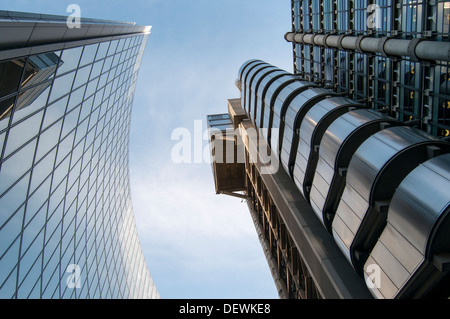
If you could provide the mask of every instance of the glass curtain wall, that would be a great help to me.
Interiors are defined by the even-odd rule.
[[[0,298],[150,298],[158,296],[140,246],[133,215],[128,172],[128,150],[129,128],[134,91],[141,59],[148,35],[127,36],[119,39],[0,61]]]
[[[416,121],[419,128],[438,137],[446,137],[450,135],[450,94],[448,76],[450,72],[447,61],[415,61],[408,57],[387,57],[380,54],[370,54],[333,48],[315,47],[308,44],[294,44],[294,72],[306,80],[313,81],[333,90],[347,95],[354,100],[365,103],[369,108],[384,112],[403,121]],[[420,38],[435,41],[449,41],[450,1],[439,0],[435,1],[353,0],[323,1],[303,0],[292,0],[293,32],[378,37],[389,37],[401,39]]]

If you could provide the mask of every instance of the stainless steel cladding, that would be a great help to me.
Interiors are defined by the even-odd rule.
[[[445,154],[433,158],[423,163],[409,173],[400,184],[392,197],[387,216],[387,224],[365,263],[364,270],[374,265],[378,266],[381,270],[381,285],[374,285],[370,292],[377,298],[418,298],[426,296],[443,297],[437,293],[443,291],[442,286],[448,287],[449,283],[448,273],[450,264],[449,254],[450,248],[450,236],[448,235],[450,227],[450,204],[449,200],[450,178],[450,154]]]
[[[340,116],[334,121],[330,125],[326,131],[320,143],[319,150],[319,157],[316,170],[313,178],[310,195],[310,202],[313,209],[326,228],[331,232],[331,224],[344,188],[347,169],[353,155],[357,149],[368,137],[390,125],[396,125],[401,123],[386,115],[372,110],[364,109],[358,109],[346,113]]]
[[[256,63],[250,68],[248,73],[247,74],[245,83],[245,87],[246,93],[245,91],[244,107],[248,112],[249,114],[251,111],[252,102],[251,100],[253,95],[253,99],[255,95],[250,93],[255,89],[251,87],[254,80],[255,75],[260,71],[265,69],[266,68],[271,66],[267,63],[263,63],[259,62],[261,63]]]
[[[293,174],[294,181],[299,189],[309,202],[309,194],[312,184],[312,182],[317,165],[320,142],[328,127],[337,117],[349,111],[362,107],[362,105],[357,105],[352,100],[342,97],[331,97],[318,102],[307,112],[300,128],[300,136]]]
[[[313,87],[299,93],[292,101],[287,108],[284,128],[281,149],[281,162],[283,166],[292,178],[299,137],[299,129],[305,115],[309,110],[316,103],[335,94],[328,90],[321,88]]]
[[[280,77],[288,74],[284,71],[277,69],[276,71],[264,73],[264,75],[259,79],[260,83],[255,93],[256,97],[254,110],[255,116],[254,124],[258,127],[263,127],[262,124],[263,123],[265,104],[264,106],[265,97],[268,87],[271,83]]]
[[[260,87],[262,87],[261,83],[262,83],[263,79],[272,73],[280,73],[280,70],[273,66],[269,66],[267,67],[263,67],[258,70],[255,74],[253,80],[251,84],[251,89],[252,95],[251,95],[249,104],[253,109],[249,111],[251,122],[255,123],[257,115],[256,111],[258,108],[258,103],[260,100],[258,92]]]
[[[450,238],[447,234],[450,230],[450,143],[433,137],[386,114],[366,108],[363,105],[259,60],[249,60],[241,67],[237,83],[241,91],[241,102],[249,118],[257,128],[263,129],[264,137],[281,162],[281,167],[286,171],[336,243],[356,271],[366,282],[373,296],[379,298],[421,297],[443,295],[448,298],[450,291]],[[370,276],[374,265],[380,270],[381,283],[376,286]]]
[[[395,190],[407,174],[421,163],[438,152],[450,152],[449,143],[437,140],[423,132],[410,127],[398,126],[385,129],[373,135],[363,142],[353,156],[348,168],[345,187],[334,218],[332,224],[333,236],[341,249],[357,271],[362,273],[362,267],[386,223],[387,213],[387,208]]]

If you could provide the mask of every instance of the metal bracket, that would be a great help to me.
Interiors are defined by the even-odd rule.
[[[340,50],[344,50],[346,49],[342,47],[342,39],[348,35],[345,34],[343,34],[338,37],[337,45],[338,43],[338,47]]]
[[[422,38],[412,38],[410,42],[407,50],[408,54],[413,62],[419,62],[419,58],[416,56],[415,51],[417,44],[423,40]]]
[[[375,201],[375,210],[380,213],[387,213],[389,208],[390,201],[388,200],[378,200],[380,201]]]
[[[325,34],[324,36],[323,43],[325,48],[329,48],[329,47],[326,42],[327,42],[327,38],[332,34]]]
[[[385,44],[387,41],[388,40],[392,38],[393,37],[389,37],[385,36],[387,37],[382,37],[379,43],[378,44],[378,52],[384,57],[388,57],[384,49]]]
[[[312,33],[311,36],[311,44],[312,46],[316,46],[316,44],[314,42],[314,38],[315,38],[317,34],[316,33]]]
[[[360,44],[363,39],[364,38],[368,36],[369,35],[360,35],[359,37],[358,35],[355,45],[356,52],[363,53],[365,52],[361,49]]]
[[[433,256],[432,261],[433,265],[441,272],[446,272],[450,271],[450,254],[448,253],[440,253],[442,254],[437,254]]]

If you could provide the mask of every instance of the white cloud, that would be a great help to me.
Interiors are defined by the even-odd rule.
[[[176,295],[176,291],[166,288],[179,281],[183,285],[191,284],[194,276],[198,287],[208,287],[214,281],[224,290],[233,288],[239,281],[258,280],[268,275],[261,272],[261,265],[266,263],[251,220],[246,203],[237,198],[215,194],[212,174],[207,164],[175,164],[167,162],[157,167],[132,175],[132,195],[139,236],[150,266],[150,270],[163,296],[166,290]],[[177,298],[183,298],[199,292],[191,291],[180,291]],[[240,296],[235,290],[229,297]]]

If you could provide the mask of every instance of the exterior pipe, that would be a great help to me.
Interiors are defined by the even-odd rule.
[[[326,40],[326,45],[330,47],[333,47],[337,48],[339,45],[339,36],[329,36]]]
[[[351,50],[356,50],[356,42],[358,38],[353,36],[344,36],[341,41],[341,45],[344,49]]]
[[[314,38],[314,43],[317,45],[326,46],[325,41],[324,42],[325,38],[326,40],[325,35],[316,35]]]
[[[449,43],[447,42],[425,41],[421,41],[423,42],[419,42],[415,48],[415,53],[418,57],[427,55],[431,60],[450,61],[450,54]]]
[[[409,54],[408,49],[409,45],[411,42],[411,40],[392,39],[388,39],[390,40],[387,40],[384,46],[384,50],[388,55],[403,56],[408,56],[413,57],[413,56]],[[422,59],[427,60],[430,58],[426,55],[422,57]],[[426,41],[429,42],[433,44],[435,43],[431,41]]]
[[[360,47],[363,51],[373,52],[374,53],[378,52],[379,48],[379,43],[380,43],[379,39],[373,38],[364,38],[361,40]]]
[[[285,39],[289,42],[329,47],[341,49],[375,53],[379,53],[385,56],[407,56],[416,61],[423,60],[450,61],[450,42],[429,41],[417,38],[411,40],[387,38],[361,37],[346,35],[330,35],[307,33],[289,32],[285,34]]]

